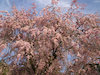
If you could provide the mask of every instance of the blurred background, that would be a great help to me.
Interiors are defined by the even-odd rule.
[[[0,10],[4,10],[11,11],[12,6],[15,5],[20,11],[21,8],[25,8],[26,9],[30,8],[33,2],[36,3],[37,9],[39,11],[47,5],[50,5],[51,1],[52,0],[0,0]],[[78,2],[86,4],[86,7],[84,11],[82,12],[87,13],[93,13],[97,12],[100,13],[100,0],[78,0]],[[59,6],[69,8],[70,6],[70,4],[72,0],[60,0],[59,5],[58,3]]]

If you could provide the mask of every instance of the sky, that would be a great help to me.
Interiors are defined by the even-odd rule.
[[[11,9],[13,5],[17,5],[15,6],[19,9],[23,8],[27,9],[30,8],[33,2],[36,3],[37,7],[38,12],[39,11],[47,5],[50,5],[51,1],[52,0],[0,0],[0,10],[1,10],[11,11]],[[99,12],[100,14],[100,0],[78,0],[78,2],[83,3],[87,5],[86,9],[83,11],[86,13],[92,13]],[[62,7],[65,7],[69,8],[71,1],[72,0],[60,0],[59,4],[58,5]]]

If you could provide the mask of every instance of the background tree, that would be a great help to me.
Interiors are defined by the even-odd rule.
[[[72,1],[71,6],[68,10],[64,13],[61,8],[57,6],[58,0],[52,0],[52,6],[47,6],[40,11],[41,12],[37,13],[35,4],[33,4],[33,7],[25,11],[24,9],[20,10],[20,11],[14,6],[12,11],[13,12],[9,13],[5,11],[0,12],[4,14],[0,16],[0,44],[1,60],[5,61],[10,67],[10,72],[14,75],[19,75],[23,74],[30,75],[68,75],[72,75],[70,74],[79,75],[89,74],[92,75],[92,74],[99,75],[100,69],[100,58],[99,60],[100,54],[100,16],[97,14],[85,14],[80,11],[80,10],[84,8],[82,4],[80,4],[75,0]],[[72,56],[72,60],[68,62],[68,55]],[[64,72],[60,72],[64,67],[65,66],[66,66]]]

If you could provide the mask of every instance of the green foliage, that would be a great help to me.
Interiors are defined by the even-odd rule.
[[[3,75],[8,75],[9,69],[9,65],[2,61],[0,63],[0,74]]]

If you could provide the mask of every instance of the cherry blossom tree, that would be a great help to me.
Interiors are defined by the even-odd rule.
[[[1,61],[5,62],[10,66],[9,70],[12,74],[13,75],[95,75],[99,75],[100,71],[100,15],[98,14],[85,14],[80,11],[84,9],[84,5],[77,2],[77,0],[73,0],[70,7],[67,11],[67,12],[62,11],[61,7],[57,6],[57,5],[59,1],[57,0],[52,0],[52,4],[51,6],[47,6],[40,11],[36,11],[36,6],[34,3],[31,9],[25,10],[23,9],[19,11],[14,5],[11,13],[10,13],[6,11],[1,11],[2,15],[0,15],[0,53]],[[70,55],[72,60],[69,61],[68,55],[69,57]],[[62,73],[61,70],[63,70],[63,71]],[[63,69],[65,66],[64,70]]]

